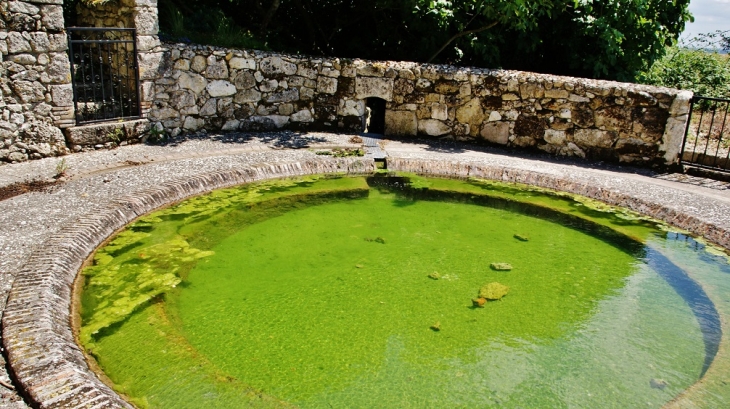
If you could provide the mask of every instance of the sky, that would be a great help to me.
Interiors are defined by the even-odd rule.
[[[690,38],[698,34],[703,33],[713,32],[717,30],[730,30],[730,0],[691,0],[689,8],[695,19],[695,23],[688,23],[681,37],[684,38]]]

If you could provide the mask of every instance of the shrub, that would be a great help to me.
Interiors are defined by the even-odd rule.
[[[670,48],[665,57],[658,61],[647,71],[640,74],[637,82],[653,85],[663,86],[693,91],[696,95],[714,97],[726,98],[730,97],[730,58],[727,54],[682,48]]]

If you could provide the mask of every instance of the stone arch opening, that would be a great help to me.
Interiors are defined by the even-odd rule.
[[[366,133],[384,135],[385,131],[385,120],[386,102],[384,99],[376,97],[366,98],[366,112],[364,118],[364,123],[363,132]]]

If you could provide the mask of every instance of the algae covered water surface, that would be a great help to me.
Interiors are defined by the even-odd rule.
[[[717,352],[717,316],[697,312],[715,308],[702,295],[682,293],[684,272],[649,244],[665,242],[664,233],[651,221],[588,201],[486,182],[426,179],[411,177],[318,177],[270,182],[214,192],[142,218],[96,253],[93,264],[84,270],[79,339],[117,390],[139,407],[461,407],[472,406],[541,407],[636,407],[659,407],[699,379]],[[476,306],[479,288],[494,281],[510,288],[505,298]],[[509,264],[507,272],[492,267],[493,263]],[[657,259],[667,261],[672,268],[662,268]],[[674,254],[689,250],[679,245]]]

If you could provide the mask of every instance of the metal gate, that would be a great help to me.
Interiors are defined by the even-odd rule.
[[[679,163],[686,165],[724,172],[730,172],[730,122],[728,117],[730,112],[730,99],[695,96],[692,100]]]
[[[135,118],[140,116],[140,98],[136,43],[136,30],[127,28],[67,28],[69,44],[76,122],[80,124],[126,118]]]

